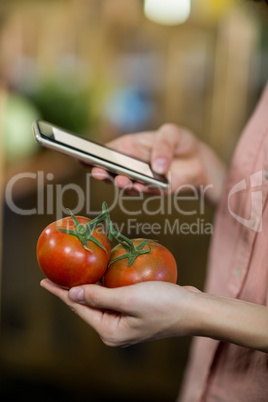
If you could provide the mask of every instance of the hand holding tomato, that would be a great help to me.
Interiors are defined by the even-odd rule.
[[[96,285],[87,285],[73,288],[68,291],[45,279],[41,282],[41,286],[59,298],[97,332],[104,343],[109,346],[123,347],[145,341],[175,336],[195,335],[194,323],[198,321],[197,311],[198,299],[198,294],[203,294],[196,289],[159,281],[139,283],[135,285],[111,289]]]
[[[169,250],[157,242],[147,239],[137,239],[131,240],[116,231],[113,227],[110,217],[107,204],[103,202],[103,212],[99,216],[92,220],[82,217],[71,216],[52,223],[45,228],[38,239],[37,248],[37,257],[39,266],[45,276],[55,283],[63,287],[68,288],[79,285],[97,283],[101,278],[105,287],[120,287],[146,281],[163,281],[176,283],[177,277],[177,267],[175,259]],[[99,225],[104,219],[108,225],[108,237]],[[111,251],[110,242],[114,237],[120,243]]]
[[[137,239],[131,240],[116,231],[113,227],[105,203],[103,209],[103,214],[91,221],[85,218],[72,216],[53,223],[44,230],[39,239],[37,247],[38,261],[42,270],[49,279],[43,280],[40,284],[49,291],[60,298],[69,306],[87,323],[97,331],[105,344],[112,346],[125,346],[146,340],[178,335],[190,334],[189,321],[187,314],[187,303],[192,297],[192,292],[175,284],[177,277],[177,267],[174,257],[165,247],[154,241],[146,239]],[[101,231],[95,232],[95,226],[103,219],[107,220],[109,232],[108,237]],[[79,285],[98,281],[103,274],[103,285],[115,288],[111,289],[97,285]],[[110,252],[110,242],[114,238],[120,243]],[[68,292],[64,287],[75,286]]]

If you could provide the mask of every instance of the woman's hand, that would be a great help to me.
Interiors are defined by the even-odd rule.
[[[239,300],[214,296],[199,291],[192,287],[184,287],[164,282],[144,282],[129,286],[110,289],[97,285],[85,285],[66,290],[45,279],[40,283],[43,287],[58,297],[65,303],[98,333],[103,342],[109,346],[119,346],[123,347],[145,341],[177,336],[203,336],[237,344],[245,347],[259,350],[268,353],[268,307]]]
[[[214,204],[217,204],[221,196],[226,174],[226,169],[224,165],[210,148],[200,141],[191,133],[187,130],[172,124],[165,124],[158,130],[154,132],[146,132],[135,134],[131,134],[120,137],[112,141],[107,145],[116,150],[137,158],[150,162],[153,170],[159,174],[166,174],[170,172],[169,177],[171,181],[171,191],[173,192],[185,185],[194,187],[200,190],[200,186],[210,187],[206,194],[209,201]],[[115,177],[115,182],[118,187],[123,188],[127,187],[140,191],[147,191],[147,188],[139,183],[133,183],[126,177],[119,175]],[[108,173],[100,168],[92,168],[92,174],[96,179],[103,180],[108,178]]]
[[[145,282],[126,287],[122,287],[110,289],[97,285],[86,285],[66,290],[45,279],[41,282],[41,286],[60,298],[66,304],[97,332],[104,343],[109,346],[118,346],[123,347],[145,341],[175,336],[191,335],[195,332],[192,326],[194,316],[190,313],[190,309],[194,301],[195,293],[198,292],[196,288],[185,288],[177,285],[164,282]]]

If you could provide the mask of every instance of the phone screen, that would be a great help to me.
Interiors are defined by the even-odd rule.
[[[116,173],[116,167],[122,168],[122,171],[126,170],[136,172],[136,173],[161,182],[164,184],[167,183],[166,178],[153,172],[149,164],[143,161],[113,150],[105,146],[83,138],[77,135],[71,133],[65,130],[42,121],[39,121],[35,123],[41,136],[56,144],[60,144],[65,148],[72,149],[84,154],[88,157],[88,163],[90,163],[90,157],[92,157],[93,164],[96,164],[96,159],[99,160],[99,165],[102,166],[101,161],[106,162],[111,166],[114,165]]]
[[[132,158],[128,156],[117,152],[113,150],[101,145],[94,142],[88,141],[80,137],[69,134],[60,130],[56,128],[53,128],[54,137],[56,141],[70,146],[88,154],[110,162],[123,167],[127,167],[133,170],[138,173],[140,173],[152,178],[154,177],[154,175],[148,164],[137,159]]]

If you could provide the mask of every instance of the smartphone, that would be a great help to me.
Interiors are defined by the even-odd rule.
[[[132,180],[163,189],[169,188],[169,182],[165,176],[156,174],[152,169],[149,163],[143,161],[126,155],[96,142],[87,139],[61,128],[44,121],[38,120],[33,123],[33,130],[35,139],[40,145],[73,157],[90,165],[100,167],[114,174],[118,174],[126,176]]]

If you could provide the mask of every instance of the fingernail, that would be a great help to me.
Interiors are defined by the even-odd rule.
[[[153,170],[157,173],[161,174],[165,173],[168,167],[168,160],[165,158],[157,158],[153,163]]]
[[[69,290],[69,296],[71,300],[76,302],[80,302],[84,301],[84,292],[83,288],[79,287],[74,287]]]

